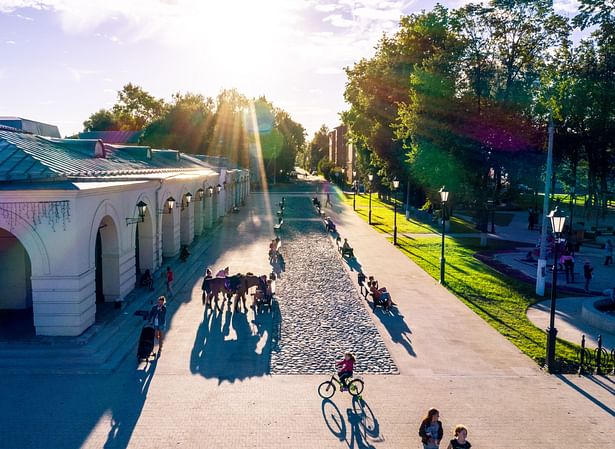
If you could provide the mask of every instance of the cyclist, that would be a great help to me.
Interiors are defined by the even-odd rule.
[[[354,356],[351,352],[345,352],[343,360],[336,361],[335,365],[338,369],[338,374],[340,381],[342,385],[341,391],[345,391],[347,388],[347,380],[353,376],[353,372],[354,364],[356,360]]]

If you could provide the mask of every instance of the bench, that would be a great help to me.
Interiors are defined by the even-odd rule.
[[[327,231],[336,232],[336,226],[335,224],[330,218],[326,217],[323,219],[323,223]]]
[[[280,231],[282,228],[284,221],[283,219],[280,219],[278,223],[279,224],[274,225],[274,231]]]

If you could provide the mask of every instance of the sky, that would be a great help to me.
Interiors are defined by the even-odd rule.
[[[222,0],[0,0],[0,116],[16,116],[57,125],[64,137],[82,130],[82,123],[95,111],[113,106],[122,87],[132,81],[156,97],[170,100],[173,93],[192,92],[214,97],[224,88],[234,88],[248,97],[264,96],[276,106],[286,110],[294,120],[305,126],[309,140],[322,123],[331,128],[339,124],[339,113],[347,109],[343,96],[346,79],[343,69],[373,55],[375,45],[383,33],[394,34],[401,16],[434,8],[436,0]],[[555,0],[556,11],[571,16],[578,7],[576,0]],[[466,0],[440,0],[445,7],[454,8],[470,2]]]

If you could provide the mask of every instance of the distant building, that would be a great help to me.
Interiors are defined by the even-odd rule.
[[[43,123],[18,117],[0,117],[0,125],[2,125],[13,128],[33,134],[49,137],[60,138],[61,136],[57,126]]]
[[[129,145],[134,144],[138,144],[143,132],[144,131],[91,131],[87,132],[82,132],[78,134],[78,139],[94,139],[101,140],[105,143],[112,144],[124,144]]]
[[[0,131],[0,272],[0,310],[22,311],[30,317],[37,335],[79,335],[92,325],[107,303],[123,302],[137,285],[141,274],[147,269],[152,272],[164,266],[167,258],[176,258],[182,245],[188,245],[246,197],[250,189],[248,170],[224,168],[174,150],[159,150],[144,146],[113,145],[96,139],[63,139],[31,134],[4,126]],[[31,122],[22,120],[19,129]]]
[[[347,180],[354,181],[352,174],[356,163],[356,152],[353,144],[348,140],[347,135],[348,134],[346,125],[341,125],[336,127],[328,134],[329,138],[329,158],[335,165],[335,166],[343,168]]]

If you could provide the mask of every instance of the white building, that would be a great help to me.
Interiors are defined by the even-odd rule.
[[[158,150],[147,147],[108,145],[99,140],[77,140],[48,138],[11,130],[0,128],[0,287],[0,309],[31,309],[36,335],[79,335],[96,321],[97,303],[122,301],[135,287],[140,272],[161,268],[164,258],[177,256],[182,245],[188,245],[249,194],[249,173],[245,170],[230,170],[212,167],[198,158],[172,150]]]

